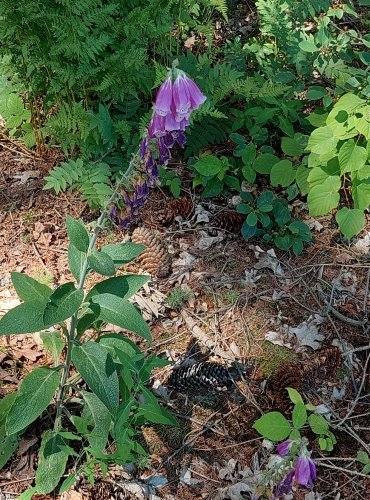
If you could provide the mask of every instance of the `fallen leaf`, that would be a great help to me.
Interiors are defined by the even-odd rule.
[[[296,327],[289,327],[288,331],[296,336],[300,345],[303,346],[308,346],[315,350],[319,349],[321,347],[321,343],[324,338],[324,335],[320,334],[318,328],[326,319],[316,313],[314,316],[310,316],[308,320],[301,323]]]

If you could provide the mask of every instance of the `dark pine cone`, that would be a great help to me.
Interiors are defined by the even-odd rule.
[[[233,369],[229,369],[217,363],[206,362],[202,362],[187,366],[181,366],[174,369],[168,380],[168,385],[173,388],[180,391],[197,390],[204,389],[221,391],[226,389],[232,385],[234,381],[238,379],[238,372]]]
[[[185,197],[181,197],[181,198],[170,201],[165,209],[163,214],[159,217],[159,221],[164,224],[168,224],[172,223],[177,216],[182,216],[183,219],[187,219],[191,213],[193,209],[193,204],[191,199]]]
[[[245,219],[245,215],[232,211],[224,211],[215,216],[212,222],[212,225],[218,228],[226,230],[230,232],[237,233],[240,231],[242,226]]]

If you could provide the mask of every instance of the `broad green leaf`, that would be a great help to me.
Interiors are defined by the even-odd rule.
[[[30,277],[25,274],[16,272],[12,272],[11,277],[13,285],[19,297],[22,301],[39,300],[47,300],[52,293],[52,289]]]
[[[323,184],[312,187],[308,194],[308,200],[309,212],[311,216],[325,215],[326,214],[333,209],[337,207],[340,197],[338,192],[341,186],[341,179],[337,176],[329,176]]]
[[[370,179],[362,182],[355,181],[352,177],[352,195],[354,202],[354,206],[356,209],[365,210],[369,208],[370,204]]]
[[[347,112],[347,111],[339,109],[335,107],[329,114],[326,121],[327,126],[331,129],[334,135],[338,139],[343,140],[355,137],[358,133],[355,127],[355,117]]]
[[[81,395],[88,406],[91,414],[93,427],[92,431],[89,433],[88,438],[90,446],[97,449],[104,450],[107,444],[111,421],[111,415],[108,409],[95,394],[84,391],[82,391]]]
[[[268,212],[272,210],[273,206],[274,195],[272,191],[268,190],[264,190],[259,196],[256,203],[258,209],[264,212]]]
[[[0,400],[0,427],[4,425],[8,414],[12,405],[14,404],[14,402],[18,395],[17,391],[8,394]]]
[[[145,245],[137,244],[130,242],[125,243],[113,244],[103,246],[101,250],[106,254],[113,260],[115,265],[121,265],[126,264],[130,262],[136,258],[142,253],[145,248]]]
[[[308,422],[312,430],[315,434],[324,435],[328,432],[329,426],[327,421],[321,415],[311,414],[308,418]]]
[[[320,86],[310,86],[308,89],[306,99],[309,100],[318,100],[327,95],[327,90],[324,88]]]
[[[309,169],[303,165],[299,165],[296,171],[296,181],[299,188],[302,194],[302,195],[306,195],[308,193],[309,189],[308,181]]]
[[[289,137],[283,137],[281,141],[281,148],[284,153],[292,157],[301,156],[303,149],[301,145],[299,144],[297,140]]]
[[[229,136],[232,141],[237,144],[243,144],[246,142],[246,138],[242,135],[237,133],[231,133],[230,136]]]
[[[93,325],[98,322],[99,317],[100,313],[100,307],[96,304],[90,302],[82,305],[82,306],[78,313],[77,330],[77,338],[79,339],[84,332]],[[99,326],[97,323],[97,329]]]
[[[10,435],[11,436],[6,436],[4,432],[0,428],[0,469],[6,464],[11,457],[18,446],[19,437],[18,433]]]
[[[256,172],[251,165],[244,165],[242,169],[242,172],[243,176],[248,182],[253,183],[255,182],[256,178]]]
[[[319,50],[314,41],[313,37],[305,40],[302,40],[299,44],[299,48],[304,52],[312,53],[320,51]]]
[[[71,242],[68,248],[68,263],[71,273],[78,282],[81,277],[81,273],[86,256],[83,252],[79,251]]]
[[[266,414],[261,417],[256,421],[252,427],[260,434],[264,437],[272,441],[281,441],[285,439],[289,436],[290,432],[290,424],[288,420],[279,412],[274,411]]]
[[[299,404],[295,404],[293,411],[292,418],[293,424],[295,428],[300,429],[306,424],[307,420],[307,411],[304,404],[302,403],[297,403]]]
[[[65,345],[64,339],[62,337],[60,331],[54,331],[52,332],[40,332],[40,336],[44,346],[49,352],[51,355],[55,364],[58,364],[60,355]]]
[[[18,498],[18,500],[32,500],[33,496],[38,493],[37,487],[32,487],[30,488],[29,488],[21,494]]]
[[[118,378],[112,358],[106,350],[102,346],[93,341],[89,341],[79,346],[74,346],[72,352],[72,361],[83,378],[90,388],[113,414],[118,409],[119,389]]]
[[[320,437],[319,440],[319,445],[321,450],[324,451],[326,450],[327,446],[327,442],[325,438]]]
[[[270,176],[271,184],[274,186],[280,185],[284,187],[288,186],[294,181],[296,173],[295,169],[292,166],[292,162],[288,160],[281,160],[272,167]]]
[[[242,226],[241,231],[242,235],[245,240],[247,240],[255,235],[257,231],[257,225],[251,226],[245,221]]]
[[[43,316],[46,305],[46,301],[34,300],[30,300],[19,305],[7,312],[0,320],[0,335],[2,335],[32,333],[40,331],[45,328]]]
[[[52,492],[56,487],[65,471],[68,458],[68,453],[66,453],[67,445],[68,441],[58,434],[56,434],[52,431],[47,431],[43,437],[39,453],[38,468],[37,468],[35,481],[38,494],[39,493],[46,494]]]
[[[84,296],[84,290],[76,289],[74,283],[68,282],[58,287],[51,295],[44,311],[44,324],[47,326],[55,325],[71,317],[78,309],[82,303]]]
[[[365,225],[365,215],[362,210],[356,209],[349,209],[346,207],[342,207],[337,213],[335,217],[341,231],[347,239],[350,239],[361,231]]]
[[[228,175],[225,175],[224,180],[225,185],[226,185],[230,188],[235,190],[239,192],[240,190],[240,183],[238,179],[236,177]]]
[[[362,99],[358,96],[355,94],[351,93],[347,93],[342,96],[335,105],[335,109],[344,110],[348,112],[348,113],[351,112],[356,111],[362,106],[366,104],[366,101]]]
[[[367,158],[367,152],[365,148],[360,146],[357,146],[354,140],[347,140],[342,146],[340,150],[338,155],[341,174],[348,172],[352,172],[361,169],[365,165]]]
[[[269,153],[265,153],[258,156],[257,157],[253,163],[253,166],[256,171],[257,172],[263,174],[270,174],[272,167],[279,161],[278,157],[274,155]]]
[[[314,130],[311,134],[309,138],[307,148],[313,153],[319,154],[322,161],[327,160],[331,158],[335,155],[338,139],[334,135],[332,129],[326,126]]]
[[[216,175],[222,170],[223,166],[221,160],[216,157],[212,155],[207,155],[202,157],[195,163],[191,166],[196,170],[202,175],[207,177],[211,177]]]
[[[256,225],[258,221],[256,213],[252,212],[247,216],[246,221],[246,223],[251,226],[255,226]]]
[[[19,389],[17,397],[8,414],[6,421],[6,431],[8,435],[14,434],[21,431],[38,418],[49,405],[58,387],[60,379],[60,371],[55,369],[51,369],[47,367],[41,367],[35,369],[24,378]]]
[[[137,412],[135,417],[144,417],[146,421],[168,425],[178,425],[176,418],[167,410],[161,407],[158,402],[154,395],[147,389],[144,386],[142,389],[142,393],[144,397],[144,403],[140,404]]]
[[[105,276],[113,276],[115,273],[115,266],[114,262],[110,256],[102,251],[95,250],[87,258],[87,260],[89,267],[98,273]]]
[[[361,463],[365,465],[369,463],[370,463],[370,459],[368,455],[365,451],[361,450],[360,449],[357,453],[357,458]]]
[[[66,218],[67,231],[70,241],[74,246],[78,250],[81,252],[86,253],[88,249],[89,245],[90,239],[89,235],[82,221],[73,219],[69,214]]]
[[[256,148],[255,144],[248,144],[242,154],[242,160],[245,165],[249,165],[250,164],[255,160],[256,156]]]
[[[132,358],[137,355],[142,353],[135,343],[123,335],[119,334],[111,333],[99,337],[98,341],[111,355],[114,360],[116,356],[116,348],[126,353],[130,357]]]
[[[222,191],[224,186],[222,181],[216,177],[215,177],[208,181],[206,186],[201,195],[205,198],[211,198],[220,195]]]
[[[326,121],[328,114],[328,113],[324,111],[325,110],[319,108],[314,111],[307,116],[307,121],[308,119],[309,123],[315,127],[322,127],[326,125]]]
[[[356,117],[354,119],[355,126],[358,132],[364,136],[369,142],[370,138],[370,106],[368,106],[366,110],[366,116]]]
[[[72,487],[76,482],[78,480],[78,476],[74,474],[69,476],[62,482],[58,492],[60,496],[61,495],[68,490],[72,488]]]
[[[100,306],[101,311],[99,316],[102,321],[116,325],[136,333],[147,340],[151,340],[151,336],[149,327],[133,304],[112,294],[106,293],[105,293],[92,297],[92,301]]]
[[[300,394],[297,390],[293,388],[288,387],[285,389],[287,389],[289,397],[293,404],[304,404],[304,402],[301,395]]]
[[[120,404],[115,421],[114,428],[114,434],[119,435],[122,440],[122,435],[121,430],[128,427],[128,422],[133,404],[135,403],[135,399],[131,396],[128,400]]]

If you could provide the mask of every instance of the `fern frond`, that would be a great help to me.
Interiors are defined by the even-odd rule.
[[[187,135],[187,142],[185,152],[185,157],[188,158],[199,153],[199,151],[211,145],[224,143],[231,131],[231,124],[230,120],[220,119],[216,119],[210,116],[206,116],[199,122],[195,122],[189,127]]]
[[[54,167],[51,171],[48,176],[45,177],[46,183],[43,188],[44,190],[53,189],[57,194],[61,191],[65,191],[66,189],[75,185],[78,180],[84,176],[85,172],[83,160],[79,158],[75,161],[70,159],[68,162],[63,162],[60,166]]]
[[[106,200],[112,193],[112,190],[110,182],[110,167],[105,163],[101,162],[99,163],[91,163],[87,164],[84,177],[79,180],[78,187],[83,199],[87,202],[92,209],[98,209],[103,207]]]

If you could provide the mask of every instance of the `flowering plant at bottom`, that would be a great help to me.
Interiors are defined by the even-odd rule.
[[[159,88],[153,108],[152,117],[146,133],[141,141],[139,150],[133,157],[130,163],[132,174],[125,186],[119,189],[117,199],[111,207],[109,213],[110,219],[124,230],[138,214],[139,207],[145,203],[149,193],[149,188],[157,184],[159,176],[159,166],[166,166],[171,156],[171,150],[176,144],[183,149],[186,142],[185,128],[189,125],[190,114],[199,107],[206,99],[196,84],[181,70],[174,67],[169,71],[166,79]]]

